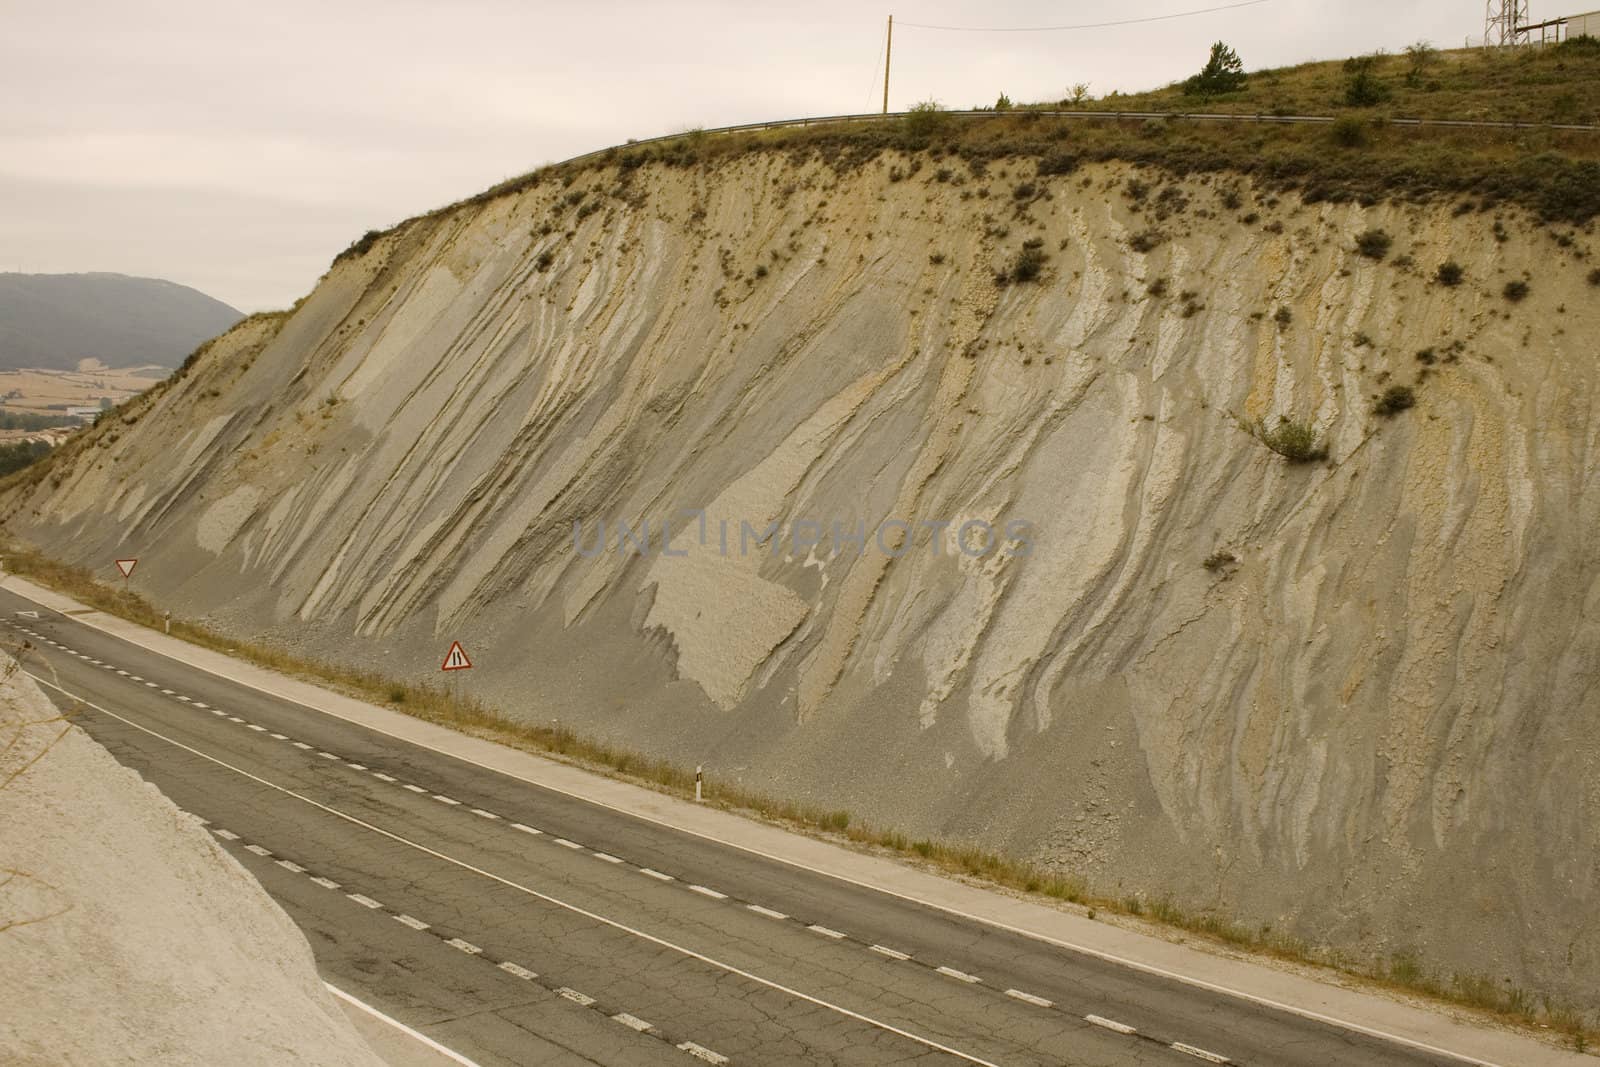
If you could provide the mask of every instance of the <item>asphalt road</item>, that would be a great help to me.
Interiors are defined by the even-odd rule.
[[[648,822],[433,752],[186,666],[83,625],[4,590],[0,592],[0,639],[8,648],[30,641],[23,664],[93,737],[207,825],[303,929],[327,980],[478,1064],[740,1064],[1193,1064],[1200,1062],[1283,1065],[1460,1063],[1082,955]]]

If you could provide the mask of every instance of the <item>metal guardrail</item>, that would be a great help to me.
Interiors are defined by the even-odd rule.
[[[939,114],[965,119],[990,119],[1032,115],[1044,118],[1092,120],[1172,120],[1266,124],[1332,124],[1338,117],[1330,116],[1162,112],[1010,109],[999,110],[943,110]],[[881,121],[908,117],[915,112],[876,112],[776,120],[687,131],[634,140],[572,157],[563,162],[574,163],[635,147],[678,140],[691,134],[718,135],[788,128]],[[1417,128],[1520,130],[1551,130],[1600,133],[1600,125],[1474,120],[1452,120],[1396,117],[1382,119],[1380,124]]]

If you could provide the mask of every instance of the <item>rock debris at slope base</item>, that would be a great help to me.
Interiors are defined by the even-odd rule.
[[[1145,175],[1151,197],[1126,196],[1129,168],[1107,164],[1035,179],[1032,162],[927,165],[889,155],[850,169],[776,153],[687,168],[594,169],[410,223],[336,265],[291,316],[241,324],[171,388],[133,406],[9,501],[12,531],[75,562],[138,554],[142,587],[173,612],[400,677],[429,678],[453,638],[472,650],[471,692],[520,717],[576,729],[913,833],[965,837],[1087,875],[1106,892],[1169,896],[1369,959],[1411,954],[1436,971],[1485,974],[1593,1007],[1600,980],[1600,749],[1596,359],[1600,301],[1585,280],[1593,235],[1564,247],[1524,219],[1452,212],[1451,205],[1313,204],[1249,189],[1233,211],[1216,182]],[[743,558],[699,542],[688,509],[765,526],[950,522],[937,546],[917,527],[903,555],[833,553],[773,541]],[[670,522],[677,557],[574,550],[573,525]],[[1032,521],[1032,555],[965,556],[952,540],[962,522]],[[1329,458],[1290,465],[1243,427],[1309,421]],[[998,282],[1030,239],[1047,258],[1035,282]],[[1389,419],[1372,410],[1385,388],[1412,385],[1417,406]],[[1394,237],[1388,261],[1359,256],[1354,238],[1371,227]],[[1466,268],[1461,286],[1436,285],[1432,268],[1449,258]],[[1500,296],[1505,280],[1528,275],[1532,294],[1514,307]]]
[[[9,1064],[335,1065],[341,1067],[381,1067],[324,988],[303,935],[250,875],[212,841],[206,830],[69,722],[8,656],[0,656],[0,782],[11,779],[0,793],[0,861],[10,877],[0,878],[0,972],[6,975],[5,1010],[0,1015],[0,1059]]]

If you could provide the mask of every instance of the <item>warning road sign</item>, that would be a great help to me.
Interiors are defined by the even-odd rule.
[[[138,561],[137,559],[119,559],[114,562],[124,578],[130,577]]]
[[[469,669],[473,666],[459,641],[455,641],[451,646],[441,667],[442,671],[453,671]]]

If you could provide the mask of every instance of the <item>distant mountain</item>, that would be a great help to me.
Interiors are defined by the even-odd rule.
[[[244,317],[239,311],[192,288],[164,280],[132,277],[116,273],[48,274],[0,273],[0,370],[27,367],[72,370],[83,359],[95,359],[112,368],[151,364],[175,368],[199,343],[222,332]]]

